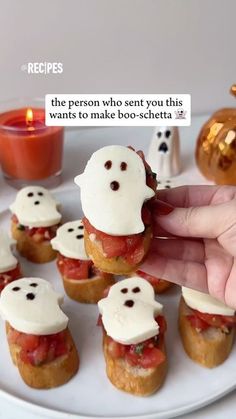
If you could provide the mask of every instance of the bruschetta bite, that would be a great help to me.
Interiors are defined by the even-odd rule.
[[[81,220],[68,222],[61,226],[57,231],[56,237],[51,242],[53,249],[58,250],[57,265],[62,277],[65,291],[70,298],[82,303],[96,303],[103,297],[103,293],[105,289],[115,283],[114,279],[112,274],[105,273],[96,268],[86,253],[84,245],[84,227]]]
[[[17,241],[17,248],[20,254],[29,260],[36,263],[46,263],[56,258],[56,251],[52,247],[50,241],[55,235],[61,219],[61,215],[58,210],[58,204],[50,193],[45,188],[37,186],[28,186],[18,191],[15,201],[10,207],[12,214],[12,221],[11,225],[12,237]]]
[[[81,187],[81,199],[83,211],[85,215],[83,221],[85,229],[84,235],[86,251],[95,264],[101,271],[121,275],[125,275],[135,271],[148,251],[152,237],[151,216],[148,206],[148,202],[155,197],[157,183],[155,175],[147,164],[141,151],[137,152],[128,147],[114,145],[101,148],[93,154],[87,164],[84,173],[76,177],[75,182]]]
[[[133,277],[119,282],[111,287],[106,298],[99,301],[98,305],[100,313],[99,324],[101,324],[103,329],[103,348],[106,365],[106,369],[107,375],[112,384],[119,389],[138,396],[147,396],[157,391],[163,383],[167,372],[167,358],[165,348],[165,338],[166,324],[165,319],[162,313],[162,305],[155,301],[153,288],[148,282],[143,279],[137,277]]]
[[[50,283],[43,279],[37,278],[22,278],[7,285],[1,293],[0,302],[0,311],[1,315],[6,322],[6,330],[10,353],[14,364],[16,365],[22,378],[27,385],[33,388],[42,389],[46,389],[59,386],[70,380],[77,371],[79,366],[79,360],[76,348],[68,328],[68,319],[61,309],[59,303],[62,303],[62,297],[54,291]]]
[[[12,252],[12,247],[16,244],[15,240],[11,239],[4,230],[0,230],[0,293],[6,285],[15,280],[20,278],[22,276],[19,262],[18,261]]]
[[[194,361],[207,368],[213,368],[223,363],[228,357],[231,351],[235,333],[236,318],[234,309],[228,307],[216,299],[207,294],[184,287],[183,286],[179,309],[179,328],[180,334],[184,348],[188,356]]]

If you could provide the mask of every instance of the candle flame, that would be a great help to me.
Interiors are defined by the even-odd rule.
[[[33,121],[33,112],[31,108],[28,108],[26,112],[26,123],[29,127],[32,123]]]

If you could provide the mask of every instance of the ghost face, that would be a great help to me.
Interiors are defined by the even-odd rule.
[[[59,305],[62,301],[62,297],[54,291],[50,283],[40,278],[22,278],[7,285],[2,292],[0,299],[0,312],[3,318],[10,323],[12,327],[21,332],[38,335],[45,335],[59,332],[65,329],[68,322],[68,318],[61,310]]]
[[[81,219],[76,221],[68,222],[61,226],[57,231],[56,236],[51,242],[53,249],[57,250],[64,256],[70,258],[84,260],[90,260],[86,253],[84,245],[84,227]]]
[[[112,286],[107,297],[99,301],[98,304],[99,310],[102,315],[103,324],[108,335],[118,342],[124,344],[135,344],[145,340],[158,334],[159,326],[155,320],[155,316],[162,311],[162,305],[155,301],[153,287],[145,280],[138,277],[133,277],[119,282]]]
[[[81,195],[82,207],[85,215],[93,226],[97,229],[111,235],[126,235],[139,233],[144,231],[144,226],[141,216],[141,210],[144,201],[150,198],[154,195],[154,191],[146,185],[146,178],[144,165],[142,159],[133,151],[127,147],[119,146],[107,146],[94,153],[88,162],[83,174],[76,177],[75,182],[81,187]]]
[[[4,231],[0,230],[0,274],[8,271],[14,269],[17,265],[18,261],[12,253],[12,248],[15,243],[15,240],[11,239]]]
[[[156,127],[154,130],[153,136],[151,141],[147,158],[147,162],[148,162],[154,172],[157,173],[158,178],[164,178],[174,176],[178,174],[180,170],[179,142],[178,127]]]
[[[49,191],[42,187],[34,186],[29,186],[20,190],[17,195],[14,203],[10,207],[11,211],[16,215],[18,219],[20,224],[31,227],[48,227],[59,223],[61,219],[61,214],[57,211],[58,204],[49,192]]]

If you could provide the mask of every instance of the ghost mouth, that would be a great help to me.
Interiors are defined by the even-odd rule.
[[[167,144],[164,142],[162,142],[159,147],[158,150],[159,151],[164,152],[165,153],[169,151]]]

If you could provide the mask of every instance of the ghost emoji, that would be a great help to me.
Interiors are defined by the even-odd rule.
[[[48,227],[59,223],[61,219],[61,215],[58,211],[58,207],[59,205],[47,189],[39,186],[27,186],[18,192],[14,203],[10,206],[10,210],[18,217],[19,223],[25,226],[31,227]]]
[[[83,173],[75,178],[75,183],[80,186],[82,207],[85,216],[94,227],[99,230],[108,234],[118,236],[135,234],[144,231],[144,226],[141,215],[141,211],[144,201],[154,196],[154,191],[146,185],[146,179],[145,168],[141,157],[132,150],[127,147],[116,145],[112,145],[100,149],[93,154],[87,164]]]
[[[17,266],[18,262],[14,255],[12,253],[12,248],[16,242],[15,240],[11,238],[2,230],[0,230],[0,274],[8,271],[13,269]]]
[[[155,127],[153,133],[147,157],[147,161],[151,168],[153,172],[157,173],[158,178],[168,178],[176,175],[180,173],[180,154],[179,135],[177,127],[170,127],[165,126],[161,127]]]
[[[53,248],[58,251],[64,256],[70,258],[82,260],[90,260],[86,253],[84,243],[84,228],[82,220],[75,220],[77,221],[67,222],[57,229],[56,237],[51,240],[51,244]]]
[[[155,317],[162,312],[162,305],[155,300],[153,287],[144,279],[137,277],[133,277],[121,281],[112,286],[109,291],[108,296],[97,303],[101,314],[104,327],[108,335],[116,341],[123,344],[136,344],[159,334],[159,326],[155,320]]]
[[[67,327],[68,319],[59,306],[63,302],[63,297],[54,291],[51,284],[46,280],[39,278],[22,278],[7,285],[1,293],[0,302],[0,312],[2,317],[14,328],[18,331],[29,334],[41,335],[45,335],[57,333],[63,330]]]

